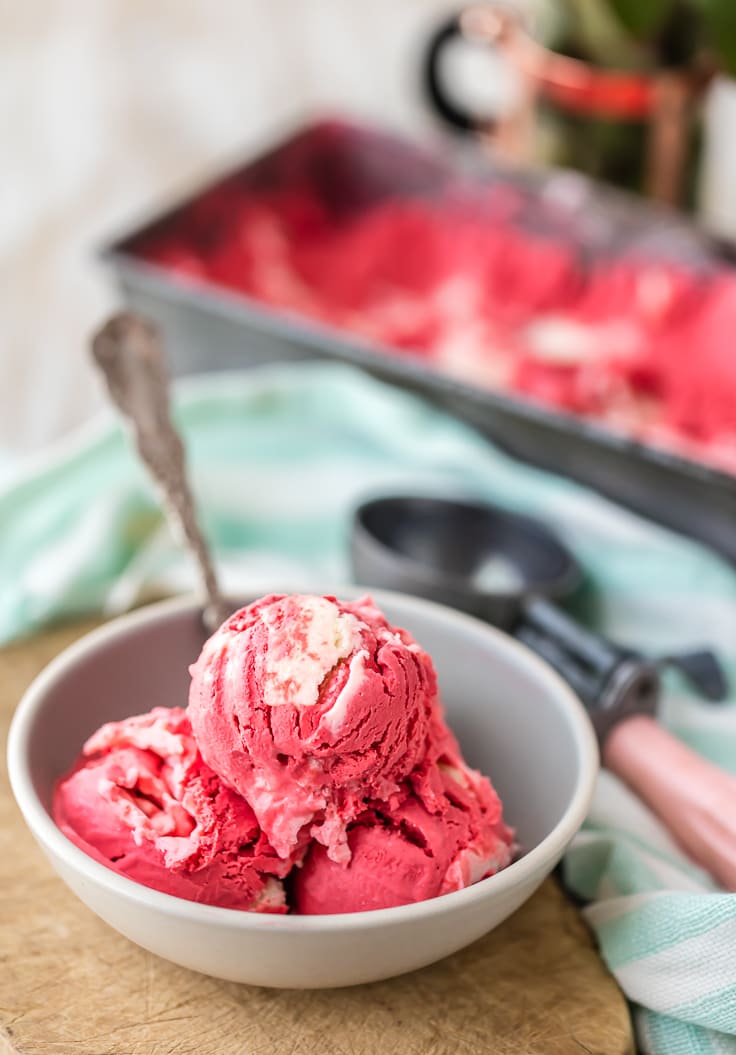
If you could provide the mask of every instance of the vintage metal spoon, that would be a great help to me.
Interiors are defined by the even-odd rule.
[[[233,610],[222,595],[208,546],[198,524],[194,499],[187,476],[184,446],[171,418],[168,379],[162,343],[158,330],[153,324],[131,313],[122,313],[111,318],[93,338],[92,354],[105,379],[111,398],[131,427],[140,457],[163,494],[166,511],[172,527],[188,547],[198,567],[203,595],[203,619],[208,630],[213,631]]]

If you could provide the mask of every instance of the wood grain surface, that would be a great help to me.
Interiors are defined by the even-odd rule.
[[[621,994],[596,953],[588,931],[555,882],[549,879],[535,896],[501,927],[465,950],[433,966],[398,979],[344,990],[278,991],[221,982],[169,964],[128,942],[91,914],[57,878],[25,828],[11,795],[3,766],[0,784],[0,1051],[5,1055],[322,1055],[586,1055],[627,1055],[633,1048],[628,1012]],[[88,626],[80,624],[52,631],[0,653],[0,712],[3,746],[12,711],[23,690],[47,661]]]

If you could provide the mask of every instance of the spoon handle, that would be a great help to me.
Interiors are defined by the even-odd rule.
[[[690,857],[713,876],[720,885],[729,890],[736,890],[736,778],[722,771],[684,745],[649,717],[637,716],[623,721],[612,730],[603,746],[603,763],[629,785],[660,818]]]
[[[221,593],[208,548],[197,521],[194,502],[187,476],[184,447],[171,418],[167,373],[162,345],[158,331],[153,325],[132,314],[122,313],[112,318],[93,338],[92,354],[105,378],[111,398],[131,426],[140,456],[163,494],[172,525],[184,538],[197,563],[206,600],[204,615],[206,625],[213,630],[226,618],[230,610]]]
[[[554,667],[576,692],[587,710],[600,741],[604,741],[611,728],[626,716],[637,713],[654,714],[659,703],[660,681],[656,664],[641,656],[620,648],[574,621],[568,614],[542,597],[530,597],[522,603],[521,618],[513,628],[514,636],[529,646]]]

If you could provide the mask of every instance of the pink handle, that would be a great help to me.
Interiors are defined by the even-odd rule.
[[[726,889],[736,890],[736,778],[729,776],[685,746],[649,717],[636,716],[619,723],[609,735],[603,749],[603,764],[628,784],[660,818],[690,857]]]

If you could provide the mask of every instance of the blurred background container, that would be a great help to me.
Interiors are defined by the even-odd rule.
[[[102,400],[85,358],[87,335],[116,302],[111,280],[96,260],[95,248],[262,147],[308,118],[334,110],[425,138],[442,139],[441,124],[423,94],[420,73],[427,44],[438,27],[458,13],[456,0],[374,0],[368,5],[340,1],[240,0],[219,3],[127,0],[34,1],[0,8],[0,154],[3,170],[0,215],[0,477],[17,459],[89,417]],[[551,46],[604,67],[652,73],[662,65],[696,71],[699,85],[719,71],[706,105],[706,142],[701,163],[695,117],[683,180],[693,201],[695,167],[706,166],[700,183],[706,217],[723,233],[736,233],[736,184],[733,128],[736,124],[736,4],[729,0],[529,0],[522,7],[534,15],[531,31]],[[569,118],[557,108],[555,148],[544,159],[590,168],[596,173],[636,187],[641,158],[628,165],[632,129],[602,128],[591,156],[589,128],[560,134]],[[451,58],[450,80],[479,112],[512,112],[516,98],[507,63],[488,47]]]

